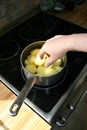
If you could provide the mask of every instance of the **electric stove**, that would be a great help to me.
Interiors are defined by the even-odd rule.
[[[84,28],[65,20],[44,12],[39,12],[30,18],[29,18],[22,23],[21,23],[14,28],[10,29],[7,33],[0,37],[0,80],[10,89],[17,95],[19,94],[26,82],[26,79],[21,68],[20,61],[20,55],[23,49],[29,44],[36,41],[46,40],[56,35],[66,34],[80,33],[85,32],[83,33],[87,33],[87,29]],[[35,85],[33,87],[25,100],[25,103],[32,109],[48,122],[51,123],[53,122],[55,117],[56,113],[58,113],[68,99],[72,92],[75,87],[72,87],[73,82],[75,81],[82,70],[87,63],[87,53],[73,51],[67,53],[67,61],[66,70],[64,75],[60,81],[54,85],[50,87],[45,86],[42,88]]]

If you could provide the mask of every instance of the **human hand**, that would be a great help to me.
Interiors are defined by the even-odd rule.
[[[48,66],[55,62],[56,60],[62,57],[66,54],[69,49],[68,45],[69,47],[68,42],[69,44],[69,37],[67,40],[67,34],[66,36],[64,35],[59,35],[57,36],[56,36],[52,38],[47,40],[40,50],[39,55],[41,59],[43,58],[44,54],[47,54],[49,58],[47,58],[45,66]]]

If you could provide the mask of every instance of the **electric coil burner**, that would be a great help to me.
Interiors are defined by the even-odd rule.
[[[43,17],[39,17],[35,19],[33,19],[28,23],[22,27],[19,31],[19,36],[24,40],[29,41],[33,41],[41,39],[44,39],[42,38],[46,36],[44,35],[48,35],[46,34],[50,32],[54,29],[52,28],[55,28],[55,24],[56,24],[54,20],[52,20],[52,18],[47,19],[49,18],[45,18],[45,16]],[[31,33],[30,31],[31,29]]]
[[[81,27],[69,22],[44,12],[39,12],[33,16],[17,26],[13,29],[4,35],[0,38],[0,80],[6,84],[8,88],[9,88],[16,94],[18,95],[26,81],[26,78],[25,78],[21,68],[20,61],[20,55],[23,49],[29,44],[30,44],[35,41],[45,40],[59,34],[66,34],[80,33],[82,32],[87,33],[87,30]],[[38,88],[35,84],[30,92],[25,101],[28,106],[30,107],[43,118],[48,122],[53,122],[55,117],[56,113],[58,113],[71,94],[74,88],[71,87],[74,81],[78,76],[81,71],[87,63],[87,55],[86,53],[76,52],[69,52],[67,55],[67,63],[65,75],[62,78],[58,83],[50,87],[49,88],[44,86],[42,90],[40,86]]]

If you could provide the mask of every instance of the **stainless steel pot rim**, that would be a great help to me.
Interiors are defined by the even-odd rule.
[[[68,71],[68,67],[66,65],[66,68],[64,76],[63,75],[62,80],[59,81],[53,85],[49,86],[51,87],[48,86],[42,87],[38,85],[35,84],[33,87],[37,89],[44,90],[48,90],[53,89],[59,86],[66,78]],[[28,79],[27,80],[24,74],[22,66],[21,69],[22,76],[25,81],[26,83]]]

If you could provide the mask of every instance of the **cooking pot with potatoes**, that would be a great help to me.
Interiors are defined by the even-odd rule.
[[[36,41],[38,42],[34,42],[30,44],[26,47],[24,49],[21,54],[20,58],[20,62],[21,64],[22,70],[26,79],[26,83],[22,90],[15,101],[14,102],[9,110],[10,114],[10,115],[14,116],[15,114],[16,116],[24,100],[33,86],[36,85],[37,85],[37,87],[43,88],[45,89],[46,87],[49,88],[53,85],[57,83],[61,80],[65,73],[66,69],[67,57],[66,55],[56,61],[51,65],[49,67],[45,67],[45,63],[47,58],[48,58],[50,57],[46,54],[45,53],[43,59],[38,59],[38,53],[45,42],[46,41]]]
[[[46,41],[36,41],[38,42],[34,42],[26,47],[23,51],[20,58],[21,65],[25,76],[27,80],[31,77],[35,77],[37,79],[35,83],[35,84],[40,86],[42,87],[46,86],[44,87],[49,87],[54,84],[58,82],[63,75],[63,73],[64,73],[67,60],[66,55],[60,59],[59,58],[57,62],[52,65],[48,67],[43,67],[46,65],[42,65],[40,63],[40,62],[42,62],[44,61],[39,61],[37,59],[37,62],[39,62],[39,63],[38,63],[34,63],[35,60],[38,52],[39,50],[45,42]],[[29,65],[32,70],[29,70],[28,72],[28,67]],[[28,58],[30,63],[30,64],[24,62],[27,62]],[[31,71],[35,69],[36,70],[37,68],[37,73],[36,71],[34,72]],[[34,67],[34,64],[36,68],[30,66],[33,65]],[[57,66],[58,68],[60,70],[57,70]],[[40,70],[42,73],[39,73]],[[41,65],[39,65],[37,64],[39,64]],[[40,69],[41,67],[41,70]]]

